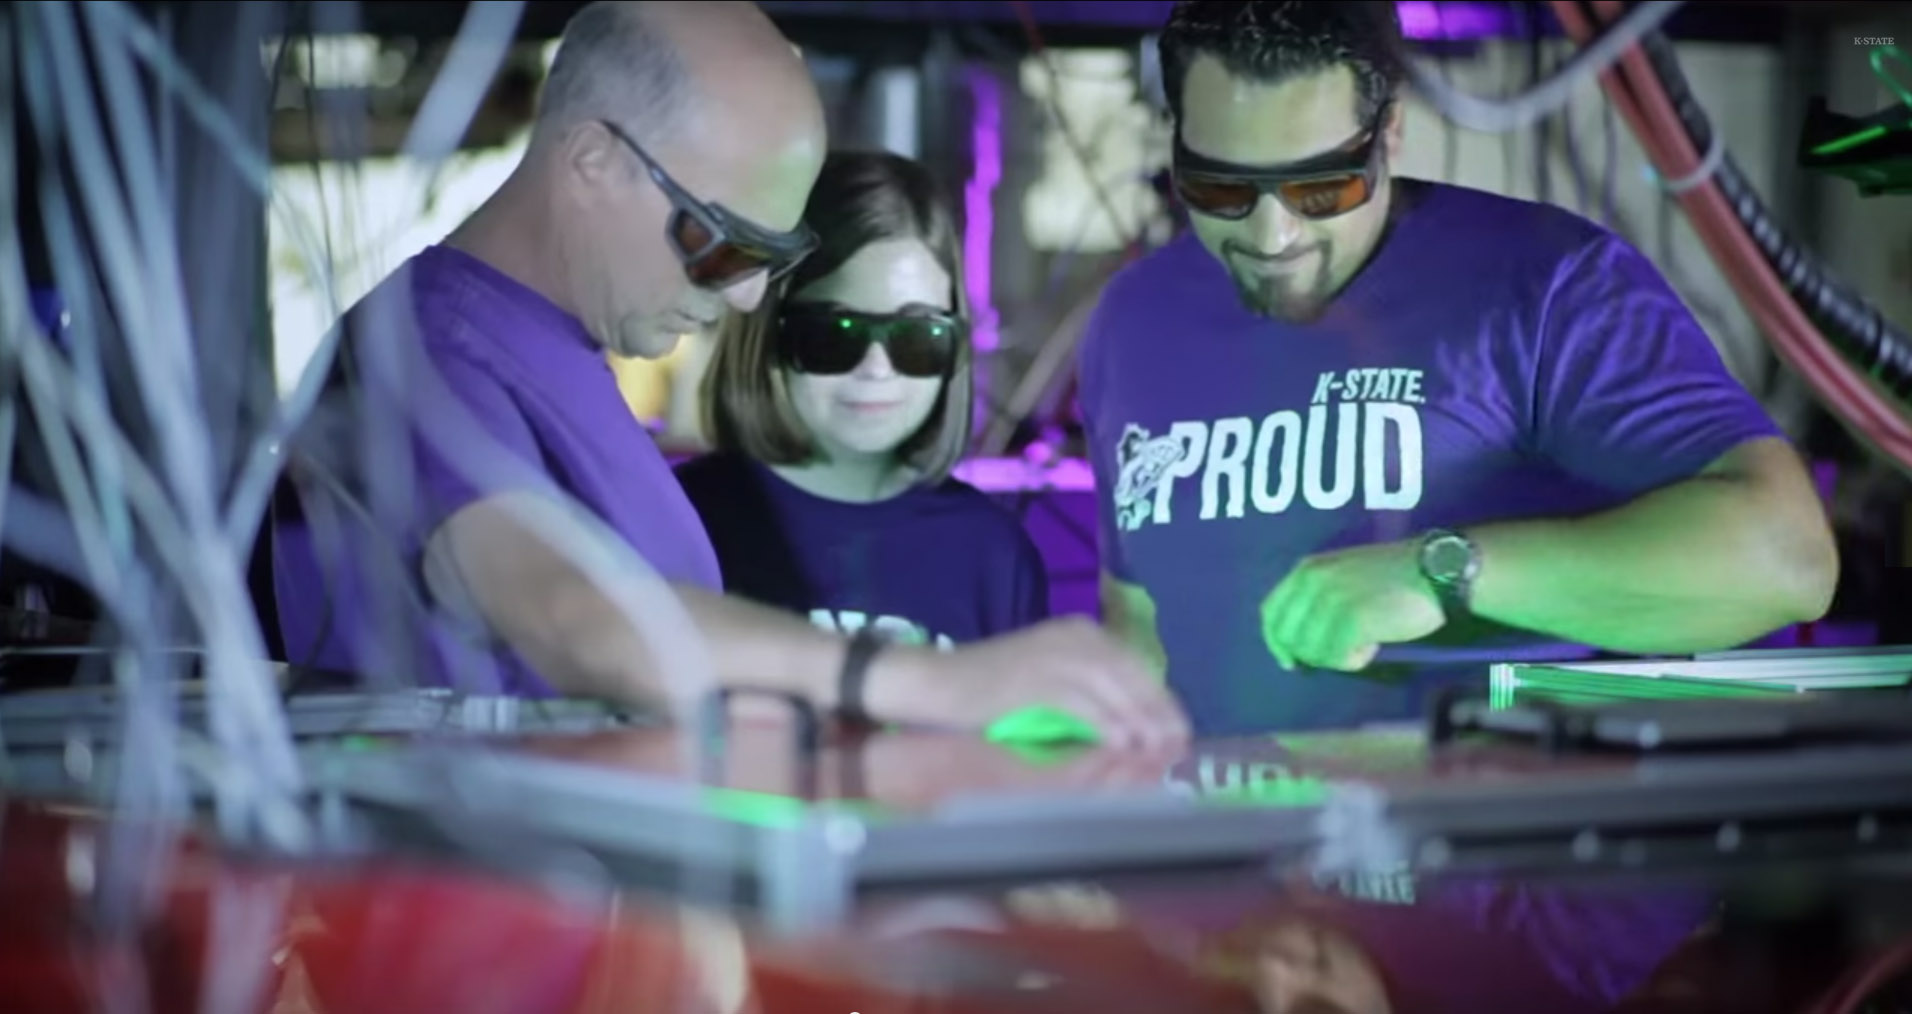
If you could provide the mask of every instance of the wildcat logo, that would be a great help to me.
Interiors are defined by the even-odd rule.
[[[1155,491],[1174,466],[1181,461],[1185,453],[1185,441],[1175,436],[1151,437],[1146,429],[1130,423],[1125,429],[1117,446],[1118,476],[1113,495],[1117,525],[1122,531],[1137,531],[1152,517]]]
[[[1116,476],[1112,497],[1116,527],[1126,533],[1175,521],[1178,499],[1186,512],[1178,517],[1197,522],[1285,514],[1293,510],[1328,512],[1351,508],[1372,512],[1410,512],[1422,504],[1423,492],[1425,380],[1420,370],[1365,369],[1319,374],[1312,402],[1303,408],[1278,410],[1262,415],[1176,421],[1158,436],[1131,422],[1113,446]]]

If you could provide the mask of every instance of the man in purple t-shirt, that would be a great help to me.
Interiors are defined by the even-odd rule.
[[[1027,705],[1052,705],[1080,713],[1117,741],[1177,740],[1186,727],[1169,694],[1108,635],[1086,623],[1055,622],[948,653],[840,636],[780,612],[725,596],[709,538],[655,445],[627,411],[603,354],[662,357],[684,333],[713,326],[728,309],[747,310],[814,245],[799,220],[826,148],[821,104],[802,59],[752,3],[592,3],[567,25],[524,160],[498,192],[443,244],[416,257],[349,314],[336,384],[290,450],[289,489],[277,502],[273,549],[282,628],[291,660],[396,680],[447,683],[522,694],[567,693],[646,703],[684,699],[644,634],[588,571],[590,561],[551,544],[534,519],[580,508],[649,566],[683,605],[721,683],[794,693],[820,705],[881,719],[975,726]]]
[[[1100,489],[1105,622],[1160,664],[1200,732],[1343,725],[1415,715],[1433,685],[1478,674],[1483,659],[1574,644],[1639,654],[1731,647],[1826,609],[1838,566],[1827,524],[1801,463],[1649,262],[1619,238],[1563,210],[1390,175],[1401,140],[1401,32],[1393,3],[1179,3],[1161,43],[1164,78],[1176,123],[1175,182],[1193,231],[1121,273],[1107,289],[1081,350],[1080,393]]]

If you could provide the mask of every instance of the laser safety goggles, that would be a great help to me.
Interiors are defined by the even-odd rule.
[[[817,238],[807,224],[787,233],[770,230],[716,204],[703,202],[681,186],[639,145],[614,123],[600,121],[602,126],[623,143],[644,164],[648,174],[674,207],[666,226],[666,237],[691,282],[702,289],[719,290],[738,284],[758,273],[766,273],[771,283],[790,272],[817,247]]]
[[[1331,219],[1363,207],[1373,196],[1380,163],[1382,125],[1388,120],[1385,106],[1370,127],[1340,149],[1278,167],[1251,167],[1209,158],[1186,147],[1178,129],[1175,140],[1172,175],[1177,195],[1192,212],[1235,222],[1251,216],[1263,195],[1275,197],[1292,215],[1309,220]]]
[[[777,339],[784,363],[798,372],[826,377],[850,374],[865,360],[872,345],[882,345],[892,368],[900,375],[918,378],[944,378],[954,366],[959,343],[967,338],[968,328],[960,318],[944,313],[869,314],[821,304],[787,304],[779,318]]]

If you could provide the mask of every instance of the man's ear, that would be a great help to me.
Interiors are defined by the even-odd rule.
[[[626,161],[628,154],[622,150],[622,145],[602,124],[587,122],[567,127],[559,141],[560,162],[568,172],[587,185],[598,186],[621,181],[630,172]]]

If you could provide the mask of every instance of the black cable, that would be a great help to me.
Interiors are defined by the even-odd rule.
[[[1548,78],[1548,71],[1539,2],[1531,0],[1523,6],[1525,27],[1528,34],[1528,60],[1529,88],[1535,88]],[[1542,117],[1533,126],[1535,148],[1539,154],[1534,163],[1535,198],[1539,203],[1553,204],[1551,164],[1548,155],[1551,149],[1553,117]],[[1570,115],[1571,102],[1561,110],[1563,114]]]
[[[1791,239],[1774,219],[1729,152],[1723,155],[1711,179],[1802,310],[1840,350],[1855,360],[1881,384],[1901,399],[1912,398],[1912,339],[1885,319],[1876,307],[1838,281],[1813,253]],[[1714,131],[1683,74],[1670,42],[1659,32],[1644,37],[1642,48],[1697,151],[1709,151]]]
[[[1442,182],[1452,185],[1458,183],[1460,144],[1459,125],[1448,117],[1441,116],[1443,153],[1442,166]],[[1443,82],[1451,86],[1453,82],[1450,60],[1451,53],[1444,47],[1452,44],[1446,28],[1443,4],[1435,3],[1433,7],[1437,30],[1443,44],[1433,49],[1437,72]]]
[[[1588,145],[1582,145],[1571,117],[1563,121],[1559,131],[1560,149],[1577,189],[1583,189],[1581,214],[1598,220],[1602,227],[1624,237],[1641,249],[1649,247],[1645,226],[1620,212],[1616,205],[1619,162],[1617,123],[1612,102],[1601,103],[1601,164],[1599,170],[1599,209],[1590,215],[1584,206],[1592,200],[1591,187],[1593,172],[1586,159]],[[1745,344],[1737,340],[1740,330],[1719,304],[1708,298],[1679,261],[1673,226],[1673,196],[1662,189],[1653,228],[1654,261],[1668,280],[1678,290],[1689,311],[1721,348],[1722,355]],[[1591,21],[1598,20],[1589,8],[1582,15]],[[1542,156],[1551,160],[1552,151]]]
[[[1577,126],[1573,121],[1571,104],[1562,112],[1561,147],[1573,185],[1576,213],[1584,217],[1592,218],[1590,211],[1593,190],[1581,148]],[[1552,153],[1543,149],[1542,158],[1550,161]]]
[[[1611,102],[1603,102],[1601,106],[1602,120],[1603,158],[1600,218],[1602,225],[1611,228],[1618,215],[1617,202],[1617,190],[1619,159],[1619,152],[1616,110]]]

